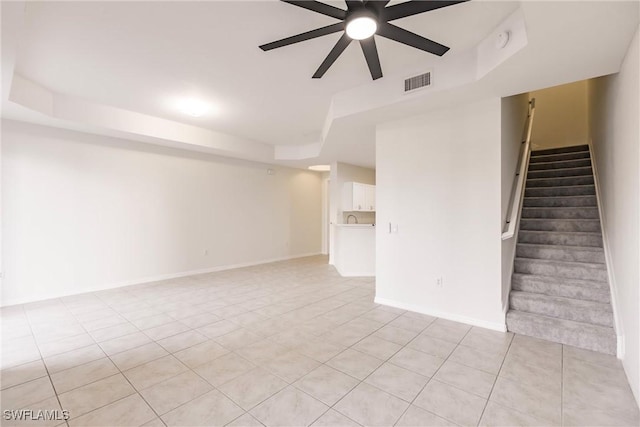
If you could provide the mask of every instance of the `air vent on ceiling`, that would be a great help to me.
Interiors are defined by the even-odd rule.
[[[407,92],[413,91],[422,88],[427,87],[431,85],[431,72],[427,72],[422,74],[405,79],[404,86],[404,91]]]

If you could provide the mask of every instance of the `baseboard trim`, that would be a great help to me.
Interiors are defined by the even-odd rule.
[[[54,294],[42,298],[36,299],[14,300],[2,301],[0,307],[7,307],[21,304],[25,304],[87,293],[114,289],[153,282],[173,279],[202,274],[210,273],[260,265],[314,256],[322,255],[322,252],[315,252],[274,258],[250,262],[224,265],[201,269],[145,277],[95,286],[87,289],[81,292]]]
[[[506,332],[506,323],[492,322],[460,315],[424,308],[424,307],[412,304],[407,304],[392,300],[383,298],[375,297],[374,302],[379,304],[411,311],[436,317],[480,327],[501,332]]]

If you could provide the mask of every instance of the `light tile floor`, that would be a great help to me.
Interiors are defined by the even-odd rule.
[[[91,293],[2,309],[1,409],[69,410],[68,426],[168,425],[292,426],[571,425],[639,425],[638,410],[619,361],[612,357],[508,333],[500,333],[375,304],[373,279],[340,277],[322,256]],[[56,420],[34,423],[38,425],[66,424]],[[2,425],[25,424],[2,419]]]

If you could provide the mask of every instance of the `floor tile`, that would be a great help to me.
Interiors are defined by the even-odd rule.
[[[51,397],[56,396],[48,376],[40,378],[7,388],[0,391],[0,399],[3,410],[12,409],[19,409],[24,408],[33,403],[39,402]]]
[[[128,322],[125,322],[112,326],[104,328],[91,331],[90,334],[96,342],[101,342],[127,335],[140,331],[134,325]]]
[[[167,426],[223,426],[234,420],[244,413],[242,409],[232,401],[217,390],[213,390],[177,408],[161,417]]]
[[[113,362],[122,372],[168,355],[168,352],[160,346],[154,342],[152,342],[141,346],[115,354],[110,357]]]
[[[257,364],[263,364],[288,352],[288,348],[280,344],[274,342],[268,339],[264,339],[262,340],[236,350],[236,353]]]
[[[286,382],[264,370],[260,368],[255,368],[218,387],[222,392],[245,410],[249,410],[287,386]]]
[[[428,382],[429,378],[423,376],[390,363],[385,363],[368,377],[365,382],[408,402],[412,402],[413,400]]]
[[[453,351],[448,360],[467,366],[487,372],[491,374],[497,375],[500,370],[504,359],[504,355],[498,352],[488,352],[470,347],[460,345]]]
[[[148,329],[144,329],[143,331],[147,336],[156,341],[162,340],[164,338],[171,337],[173,336],[189,330],[189,327],[178,321],[176,321],[169,323],[165,324]]]
[[[141,332],[137,332],[132,334],[127,335],[99,343],[104,352],[109,356],[134,348],[138,347],[151,342],[151,339]]]
[[[317,427],[359,427],[359,424],[340,413],[332,409],[330,409],[326,412],[311,425]]]
[[[62,393],[106,377],[119,373],[118,369],[107,357],[78,366],[51,375],[51,379],[58,394]]]
[[[233,331],[241,328],[241,326],[235,323],[231,322],[227,320],[221,320],[214,323],[198,328],[197,331],[205,335],[210,338],[216,338],[223,335],[227,334]]]
[[[445,323],[438,319],[438,321],[434,322],[423,331],[423,334],[429,336],[458,344],[463,339],[470,329],[472,327],[460,323],[452,322]]]
[[[390,325],[386,325],[374,333],[374,335],[385,340],[390,341],[403,346],[407,344],[418,335],[418,332],[395,327]]]
[[[126,377],[137,390],[141,390],[163,381],[187,370],[188,368],[173,356],[168,355],[123,372]]]
[[[263,425],[251,415],[249,413],[245,413],[227,425],[229,427],[262,427]]]
[[[76,366],[85,364],[100,359],[105,358],[106,354],[102,350],[96,343],[92,345],[68,352],[49,357],[45,359],[45,363],[50,374],[75,367]]]
[[[560,391],[551,391],[536,385],[512,381],[499,376],[489,399],[502,405],[548,421],[557,424],[561,422],[561,395]]]
[[[174,353],[201,343],[206,341],[209,339],[207,337],[193,330],[189,330],[167,338],[161,339],[156,342],[171,353]]]
[[[187,371],[150,387],[140,390],[140,394],[144,397],[145,401],[154,409],[156,413],[162,415],[195,398],[213,389],[211,385],[192,371]]]
[[[305,356],[294,351],[290,351],[279,356],[263,364],[264,368],[289,383],[292,383],[305,375],[320,365],[318,361]]]
[[[361,383],[334,406],[334,409],[350,418],[362,425],[371,426],[389,426],[394,424],[406,410],[409,405],[408,403],[376,388],[365,383]]]
[[[351,349],[347,349],[327,362],[326,364],[358,379],[362,380],[365,378],[383,363],[383,361],[374,357]]]
[[[370,336],[360,341],[352,347],[354,349],[370,355],[382,360],[386,360],[392,356],[402,348],[400,345],[380,338],[375,336]]]
[[[454,343],[429,336],[428,335],[420,334],[407,345],[408,347],[446,360],[456,347],[456,343]]]
[[[88,413],[77,418],[72,418],[69,422],[69,426],[102,426],[106,427],[119,426],[140,426],[156,418],[155,414],[143,399],[137,394],[133,394],[129,396]]]
[[[401,367],[408,369],[426,377],[431,377],[444,362],[444,359],[439,358],[407,347],[405,347],[390,359],[389,362]]]
[[[135,389],[130,384],[122,374],[117,374],[110,377],[88,384],[84,386],[59,395],[60,402],[63,409],[68,410],[72,419],[113,402],[135,393]]]
[[[485,409],[481,420],[479,426],[484,427],[510,427],[514,426],[533,427],[545,427],[553,425],[547,420],[539,419],[527,414],[503,406],[491,401],[489,401]],[[583,424],[588,425],[589,423]]]
[[[334,405],[337,401],[343,397],[356,386],[360,382],[358,380],[326,365],[322,365],[309,373],[293,384],[296,387],[300,389],[324,403],[330,406]]]
[[[214,340],[224,347],[230,350],[234,350],[242,348],[251,344],[262,340],[262,337],[249,331],[249,330],[244,328],[240,328],[229,333],[218,337],[214,338]]]
[[[347,348],[338,344],[328,342],[319,338],[317,339],[312,339],[295,348],[295,351],[323,363],[336,356]]]
[[[30,381],[39,378],[43,377],[48,375],[42,360],[36,360],[36,361],[1,370],[0,373],[0,385],[2,389],[4,389]]]
[[[477,327],[473,327],[462,340],[461,344],[481,350],[494,352],[497,351],[504,353],[508,350],[510,344],[513,338],[514,334],[510,332],[499,332]]]
[[[476,425],[479,421],[486,403],[485,399],[435,380],[431,380],[413,403],[419,407],[460,425]]]
[[[252,415],[267,427],[284,426],[306,426],[310,425],[324,413],[329,409],[326,405],[308,395],[303,392],[292,387],[287,387],[250,411]]]
[[[439,381],[458,388],[467,391],[485,399],[488,399],[497,376],[448,360],[443,364],[433,378]]]
[[[194,370],[201,376],[214,386],[219,386],[233,379],[254,368],[256,365],[235,353],[229,353],[225,355],[204,364],[197,366]]]
[[[71,351],[80,348],[95,344],[94,340],[87,332],[79,335],[45,343],[39,343],[38,346],[43,357],[46,358],[55,355]]]
[[[229,350],[212,340],[209,340],[186,349],[179,351],[174,354],[179,360],[192,369],[203,364],[229,353]]]
[[[418,407],[414,405],[411,405],[400,419],[395,425],[397,426],[410,427],[442,427],[440,426],[455,427],[457,425],[434,414]]]

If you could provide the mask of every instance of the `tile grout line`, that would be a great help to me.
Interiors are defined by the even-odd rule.
[[[478,426],[481,422],[487,407],[490,401],[491,396],[495,387],[495,385],[500,377],[500,372],[501,372],[512,345],[515,338],[515,334],[513,334],[510,339],[509,344],[505,353],[502,359],[500,366],[496,375],[490,391],[488,395],[484,406],[477,424]]]

